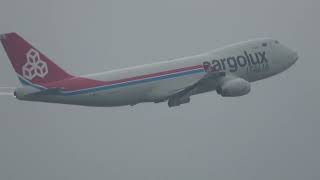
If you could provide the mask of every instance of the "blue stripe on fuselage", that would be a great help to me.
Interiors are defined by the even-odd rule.
[[[157,77],[148,78],[140,80],[131,81],[123,83],[115,84],[111,85],[101,86],[85,89],[72,91],[61,91],[60,94],[55,94],[53,95],[58,95],[69,96],[82,94],[93,93],[98,91],[107,90],[124,87],[134,85],[151,82],[174,78],[188,75],[201,73],[205,72],[204,69],[196,69],[194,70],[177,73],[159,76]],[[22,77],[19,77],[19,79],[23,85],[27,85],[31,86],[40,90],[45,90],[46,88],[41,87],[30,82],[26,80]]]
[[[195,69],[197,70],[193,70],[185,72],[175,74],[171,74],[158,77],[151,78],[128,82],[124,83],[98,87],[87,89],[68,92],[69,91],[64,91],[60,92],[63,94],[60,94],[66,96],[71,95],[75,95],[82,94],[91,93],[104,90],[108,90],[117,88],[129,86],[134,85],[151,82],[167,79],[170,79],[183,76],[200,73],[202,73],[205,71],[202,69]]]

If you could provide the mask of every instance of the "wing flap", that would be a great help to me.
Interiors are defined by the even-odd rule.
[[[36,96],[51,95],[57,95],[61,94],[62,89],[60,88],[51,88],[49,89],[48,89],[37,92],[27,95],[30,96]]]
[[[207,72],[199,81],[192,85],[184,89],[169,97],[168,104],[169,107],[179,106],[179,105],[190,102],[190,96],[196,93],[201,86],[211,82],[213,81],[217,81],[221,78],[226,76],[226,73],[224,72],[217,72],[209,71],[211,72]]]

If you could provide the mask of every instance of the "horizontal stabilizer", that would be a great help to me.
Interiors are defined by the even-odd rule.
[[[61,94],[61,90],[63,89],[60,88],[50,88],[52,89],[48,89],[33,93],[28,95],[29,96],[34,96],[49,95],[57,95]]]

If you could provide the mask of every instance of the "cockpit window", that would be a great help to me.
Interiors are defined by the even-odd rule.
[[[265,47],[267,46],[267,43],[263,43],[262,46]]]

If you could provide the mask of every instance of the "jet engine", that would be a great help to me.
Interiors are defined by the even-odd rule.
[[[250,91],[251,87],[249,82],[241,78],[237,78],[233,79],[225,78],[227,79],[222,80],[220,84],[216,90],[218,94],[219,94],[224,97],[233,97],[242,96],[248,94]]]

